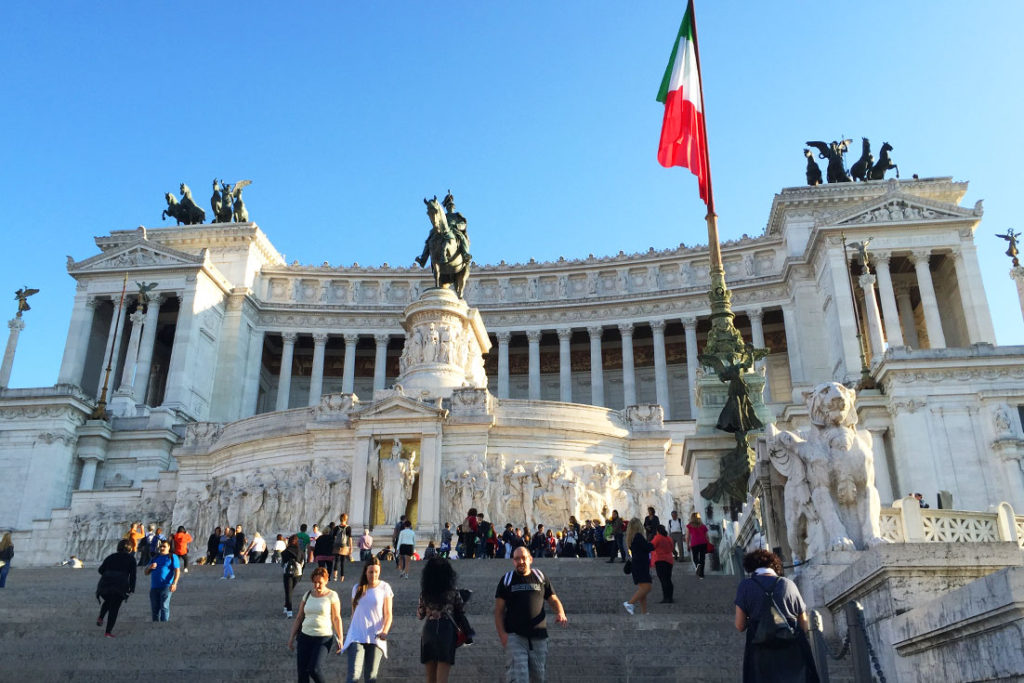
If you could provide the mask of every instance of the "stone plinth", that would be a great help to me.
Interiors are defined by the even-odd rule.
[[[403,326],[406,331],[406,340],[400,360],[400,374],[396,383],[401,385],[408,396],[450,397],[454,388],[486,388],[487,382],[482,356],[490,350],[490,342],[480,314],[452,291],[444,288],[433,288],[424,292],[418,300],[405,308]]]

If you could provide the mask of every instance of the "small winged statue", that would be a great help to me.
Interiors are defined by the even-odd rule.
[[[22,317],[23,312],[31,310],[31,308],[27,301],[27,298],[39,292],[41,290],[34,288],[28,288],[27,286],[16,291],[15,295],[15,299],[18,303],[18,308],[16,316],[18,318]]]
[[[151,300],[149,293],[151,291],[158,286],[158,282],[146,283],[141,283],[137,281],[135,283],[138,288],[138,297],[140,306],[148,306]]]
[[[1005,234],[997,234],[996,236],[1005,240],[1009,243],[1007,251],[1005,252],[1007,256],[1011,257],[1014,268],[1020,266],[1018,256],[1019,252],[1017,247],[1018,239],[1022,233],[1016,232],[1010,227]]]

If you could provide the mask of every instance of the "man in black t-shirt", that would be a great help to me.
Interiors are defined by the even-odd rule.
[[[496,588],[494,615],[496,629],[505,652],[507,680],[511,683],[542,683],[546,680],[547,630],[544,607],[545,600],[556,613],[556,622],[564,626],[568,621],[563,607],[546,576],[538,570],[532,568],[533,557],[527,547],[518,547],[513,554],[514,570],[503,575]]]

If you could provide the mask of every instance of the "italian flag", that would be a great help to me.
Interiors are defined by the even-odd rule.
[[[656,99],[666,105],[658,153],[658,162],[665,167],[679,166],[689,168],[698,179],[701,199],[708,204],[710,185],[706,135],[692,0],[690,0],[682,22]]]

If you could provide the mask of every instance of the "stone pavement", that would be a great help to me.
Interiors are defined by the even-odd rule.
[[[294,655],[285,648],[291,621],[282,616],[283,590],[279,565],[239,565],[235,581],[220,580],[221,567],[195,567],[183,579],[171,603],[171,622],[150,622],[147,577],[139,576],[139,591],[122,608],[113,639],[103,638],[103,629],[96,626],[95,565],[79,571],[62,568],[20,568],[15,565],[0,596],[0,670],[17,680],[116,683],[120,681],[282,681],[295,680]],[[622,564],[608,565],[604,560],[562,559],[536,561],[536,567],[547,573],[571,620],[567,628],[557,627],[550,618],[549,681],[670,683],[678,681],[729,682],[739,681],[744,638],[732,627],[736,577],[711,576],[699,581],[686,562],[675,566],[676,603],[658,604],[662,594],[657,579],[650,597],[650,613],[643,617],[626,615],[621,603],[633,593],[632,581],[621,572]],[[451,681],[503,681],[503,656],[493,625],[493,593],[500,575],[513,567],[508,560],[455,561],[460,586],[475,591],[467,611],[477,633],[476,644],[459,649]],[[383,578],[396,592],[389,658],[382,663],[380,681],[418,680],[424,676],[418,657],[420,624],[415,617],[421,563],[414,563],[410,580],[400,580],[393,565],[385,567]],[[343,596],[343,624],[348,623],[350,593],[360,565],[349,564],[346,582],[329,584]],[[327,659],[323,668],[329,681],[344,681],[345,654]],[[310,566],[295,593],[295,601],[310,587]]]

